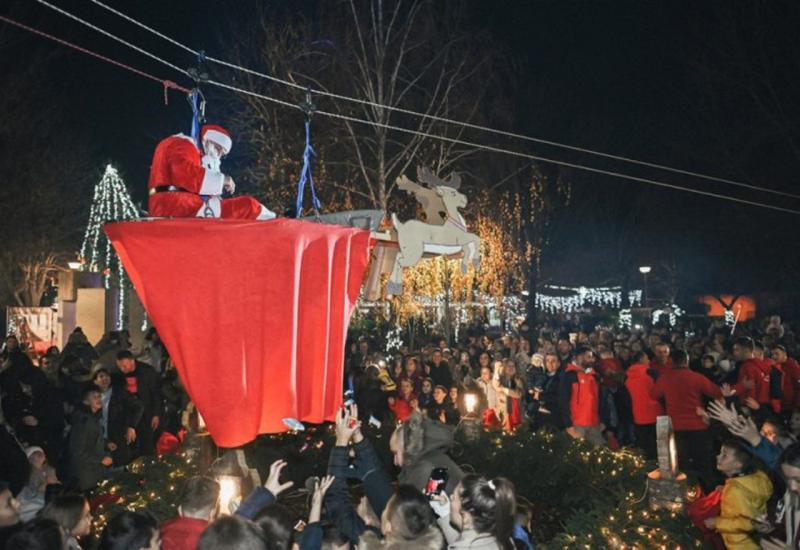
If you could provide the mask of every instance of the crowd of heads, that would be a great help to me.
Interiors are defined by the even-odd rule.
[[[448,454],[455,433],[462,425],[509,432],[541,429],[564,433],[598,446],[639,448],[648,459],[657,457],[656,418],[669,414],[678,450],[679,469],[698,482],[705,498],[725,486],[718,513],[696,523],[710,540],[719,537],[726,544],[775,536],[769,502],[783,501],[782,511],[800,499],[800,367],[794,359],[799,349],[790,325],[775,318],[739,322],[734,331],[721,320],[698,319],[681,323],[633,329],[593,324],[590,318],[560,316],[547,319],[535,329],[526,325],[507,331],[476,325],[459,327],[460,338],[430,338],[415,349],[405,346],[388,354],[379,339],[359,338],[347,347],[344,372],[347,403],[336,422],[337,443],[330,456],[327,478],[310,483],[308,526],[301,536],[296,511],[275,500],[288,485],[277,481],[284,464],[272,469],[263,490],[254,492],[234,515],[220,508],[220,484],[210,477],[190,478],[182,488],[176,517],[160,524],[145,510],[124,512],[109,518],[98,540],[99,549],[210,548],[272,549],[404,546],[411,544],[433,550],[460,541],[489,548],[532,548],[530,510],[518,502],[512,480],[464,473]],[[53,349],[33,360],[11,336],[1,352],[2,445],[15,447],[0,480],[0,541],[8,548],[79,548],[89,540],[93,514],[87,495],[135,458],[154,454],[161,434],[177,434],[189,401],[156,333],[151,331],[142,350],[132,350],[126,333],[113,333],[93,347],[78,328],[63,351]],[[365,423],[396,425],[389,442],[395,464],[379,464],[359,428]],[[725,512],[736,487],[746,487],[748,496],[739,505],[753,515],[749,525],[732,534]],[[365,496],[351,505],[344,477],[359,478]],[[355,466],[373,461],[364,476],[341,469],[354,460]],[[431,490],[432,479],[438,471],[447,472],[438,490]],[[797,536],[800,526],[793,526],[785,536]],[[396,485],[386,475],[378,472],[395,472]]]

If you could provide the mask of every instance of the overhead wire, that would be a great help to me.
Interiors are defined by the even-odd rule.
[[[647,184],[691,193],[792,214],[800,215],[800,211],[760,202],[692,188],[631,175],[537,155],[435,134],[384,123],[316,109],[315,114],[345,121],[381,127],[386,129],[484,150],[557,165],[598,174],[625,179]],[[88,27],[180,72],[189,76],[188,72],[74,15],[43,0],[36,1]],[[261,99],[287,107],[302,110],[299,105],[259,93],[216,81],[208,80],[208,84]]]
[[[320,89],[310,88],[311,93],[318,95],[378,108],[431,120],[536,143],[651,168],[762,192],[798,199],[800,195],[688,170],[603,152],[584,147],[576,146],[476,124],[394,106],[385,105],[374,101],[334,93]],[[94,4],[196,56],[199,52],[184,44],[107,5],[99,0],[89,0]],[[208,61],[289,87],[306,91],[308,87],[213,57],[206,55]]]
[[[190,93],[189,89],[185,88],[170,80],[160,78],[141,70],[108,57],[83,47],[40,30],[36,29],[13,19],[0,15],[0,20],[8,24],[27,31],[73,49],[129,71],[133,73],[159,83],[164,87],[165,103],[167,100],[167,89],[174,89],[186,93]]]
[[[162,64],[175,70],[188,77],[190,76],[187,70],[177,66],[107,31],[67,11],[44,0],[34,0],[39,3],[77,22],[101,34],[126,46]]]

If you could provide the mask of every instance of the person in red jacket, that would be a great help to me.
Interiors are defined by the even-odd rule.
[[[664,414],[663,408],[660,402],[650,396],[658,375],[653,369],[649,368],[650,359],[646,352],[640,350],[634,357],[634,363],[627,369],[625,385],[631,397],[635,431],[636,445],[643,450],[646,458],[653,459],[657,458],[656,445],[656,418]]]
[[[717,476],[715,472],[713,442],[708,433],[708,427],[697,413],[698,408],[703,408],[703,397],[714,399],[723,397],[722,390],[701,374],[691,371],[688,367],[688,355],[683,350],[674,350],[670,355],[673,368],[660,375],[651,392],[651,398],[664,401],[666,413],[671,418],[674,430],[680,468],[685,472],[695,472],[706,490],[712,490],[716,485]]]
[[[149,215],[153,217],[199,217],[253,219],[266,220],[275,218],[275,214],[250,196],[221,199],[223,191],[234,193],[235,183],[231,177],[220,172],[221,159],[230,152],[232,145],[230,134],[224,128],[214,125],[204,125],[201,131],[201,140],[204,154],[201,159],[201,152],[193,138],[180,134],[171,136],[161,141],[156,147],[152,161],[148,185],[149,201]]]
[[[592,369],[594,358],[592,350],[587,347],[581,346],[576,349],[573,362],[567,365],[559,389],[559,408],[562,414],[564,426],[568,434],[575,438],[584,439],[598,445],[606,445],[603,433],[605,428],[600,419],[600,384],[598,375]]]
[[[774,345],[771,350],[771,354],[772,358],[782,371],[782,388],[783,392],[782,405],[782,410],[789,412],[800,405],[800,365],[793,358],[789,357],[784,346],[780,345]]]
[[[186,484],[179,500],[178,516],[163,523],[160,528],[162,550],[194,550],[203,531],[218,514],[219,493],[220,489],[219,484],[211,478],[198,476],[189,479]]]
[[[742,404],[749,398],[753,398],[762,406],[769,406],[778,414],[781,409],[781,379],[780,372],[768,362],[763,359],[763,353],[761,358],[755,356],[755,343],[750,337],[738,337],[733,345],[733,355],[735,360],[739,362],[736,392]]]

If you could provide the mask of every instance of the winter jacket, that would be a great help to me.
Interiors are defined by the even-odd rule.
[[[160,526],[161,550],[194,550],[204,530],[209,524],[208,520],[179,516],[166,521]],[[255,515],[265,506],[276,500],[272,492],[262,487],[256,487],[241,504],[236,511],[236,515],[252,520]]]
[[[651,392],[651,397],[656,400],[664,400],[667,415],[671,417],[674,430],[679,431],[687,431],[704,430],[708,427],[697,413],[697,408],[703,406],[703,396],[713,399],[722,397],[721,390],[702,375],[685,368],[680,368],[667,371],[658,378]]]
[[[670,359],[667,359],[666,363],[661,363],[654,359],[650,364],[650,369],[656,372],[659,377],[667,372],[671,371],[673,367]]]
[[[161,546],[161,550],[194,550],[204,530],[209,524],[208,520],[186,517],[176,517],[165,522],[160,526]]]
[[[781,409],[782,392],[781,387],[782,383],[780,370],[773,366],[771,361],[755,358],[748,358],[739,367],[736,389],[742,403],[749,397],[754,398],[759,404],[771,406],[776,413],[780,413]],[[744,384],[745,380],[750,380],[753,384],[753,389],[745,389]]]
[[[356,457],[353,469],[349,465],[348,447],[336,445],[331,451],[328,466],[328,474],[335,478],[325,497],[325,507],[329,516],[341,534],[353,544],[358,544],[360,537],[367,531],[367,527],[350,504],[347,493],[347,478],[361,479],[368,500],[377,517],[381,516],[386,505],[393,492],[389,479],[371,443],[366,438],[354,446]]]
[[[496,394],[496,405],[495,410],[498,417],[503,422],[511,413],[511,404],[513,399],[519,400],[525,398],[525,385],[523,379],[519,376],[515,376],[510,379],[504,376],[500,378],[496,377],[492,377],[492,384]]]
[[[103,394],[104,403],[108,400],[107,409],[104,413],[106,420],[106,441],[116,444],[117,450],[112,453],[115,465],[121,466],[128,463],[130,458],[130,449],[126,439],[128,428],[136,428],[142,419],[143,407],[140,401],[132,397],[120,386],[112,386],[107,390],[111,392],[110,396]]]
[[[479,533],[472,529],[466,529],[460,532],[453,528],[450,522],[450,515],[437,519],[437,522],[443,533],[447,542],[448,549],[498,550],[502,550],[495,537],[489,533]]]
[[[482,379],[477,379],[476,384],[484,398],[485,403],[484,406],[493,409],[497,409],[497,393],[491,380],[486,382]]]
[[[163,397],[161,392],[159,376],[151,366],[137,361],[134,373],[126,374],[115,372],[112,376],[113,386],[125,389],[131,397],[139,401],[143,410],[140,426],[149,426],[152,416],[163,417]]]
[[[596,373],[586,371],[574,364],[569,364],[565,370],[560,386],[560,400],[559,407],[563,420],[565,429],[572,426],[596,426],[600,424],[600,384]]]
[[[101,462],[104,457],[104,442],[100,420],[97,414],[92,414],[85,405],[73,413],[69,441],[69,453],[70,461],[69,470],[71,479],[75,483],[78,490],[83,491],[93,489],[104,477],[105,467]]]
[[[782,406],[782,410],[789,410],[800,405],[800,366],[793,358],[788,358],[785,362],[778,365],[782,372],[782,389],[783,393]]]
[[[437,365],[433,363],[429,363],[430,373],[430,377],[433,381],[435,385],[440,385],[444,387],[448,390],[453,384],[453,379],[451,370],[447,362],[443,361]]]
[[[615,358],[603,358],[598,361],[597,366],[597,370],[601,376],[602,385],[610,389],[615,389],[619,387],[624,379],[624,370],[621,362]]]
[[[433,468],[440,467],[447,468],[449,476],[446,491],[450,495],[464,475],[459,467],[447,454],[453,445],[454,427],[435,421],[430,420],[419,414],[413,414],[402,427],[404,452],[403,467],[398,477],[400,483],[409,484],[422,491],[426,487],[428,479]]]
[[[656,421],[656,417],[665,414],[662,405],[656,400],[651,397],[651,392],[655,384],[656,373],[644,364],[634,364],[628,370],[625,385],[630,395],[632,402],[632,409],[634,421],[637,425],[643,425],[654,424]]]
[[[454,426],[458,425],[460,417],[460,413],[447,396],[442,404],[440,404],[433,400],[425,407],[426,414],[430,420],[441,421],[441,416],[444,412],[444,423]]]
[[[720,515],[717,519],[715,527],[722,537],[727,550],[758,550],[760,546],[752,534],[754,530],[752,519],[765,514],[767,502],[772,494],[773,486],[767,474],[762,471],[758,471],[753,474],[736,477],[728,478],[722,490]]]

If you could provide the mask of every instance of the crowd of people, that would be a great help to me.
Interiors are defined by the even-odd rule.
[[[349,344],[345,357],[345,403],[335,422],[336,441],[329,458],[327,476],[311,485],[307,522],[301,534],[293,513],[275,500],[291,483],[279,481],[286,462],[273,463],[267,483],[251,493],[231,516],[221,513],[219,483],[208,477],[191,478],[184,486],[177,517],[160,524],[145,511],[125,512],[109,519],[100,538],[100,548],[163,549],[335,547],[533,548],[530,512],[516,497],[512,480],[464,474],[448,453],[456,430],[465,424],[510,432],[541,429],[562,432],[595,446],[638,447],[649,460],[657,457],[656,418],[669,415],[674,430],[679,469],[698,481],[702,496],[689,507],[690,517],[709,543],[718,548],[800,548],[800,367],[794,359],[799,349],[790,326],[776,317],[737,325],[735,332],[721,321],[630,329],[593,325],[578,316],[551,318],[535,329],[524,324],[514,332],[493,332],[478,325],[463,328],[459,342],[435,338],[420,349],[401,348],[390,355],[365,336]],[[132,351],[126,332],[113,332],[93,347],[78,328],[63,350],[52,349],[34,362],[12,335],[2,348],[0,456],[0,548],[82,548],[91,529],[90,491],[136,457],[154,454],[164,435],[177,436],[188,399],[155,330],[149,331],[144,349]],[[395,465],[383,464],[360,426],[366,422],[396,424],[390,443]],[[356,479],[365,496],[352,503],[348,486]]]

